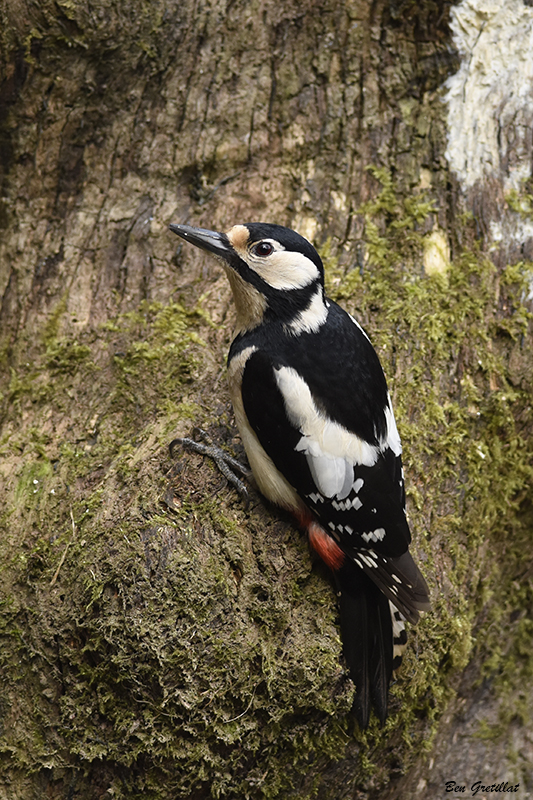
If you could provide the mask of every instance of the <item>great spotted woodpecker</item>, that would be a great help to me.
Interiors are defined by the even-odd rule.
[[[333,572],[340,595],[340,621],[344,652],[356,690],[354,711],[362,728],[368,725],[372,703],[382,725],[387,716],[388,690],[393,671],[399,665],[406,640],[404,621],[417,622],[421,610],[429,610],[428,587],[408,551],[411,536],[405,513],[405,496],[400,442],[383,371],[376,353],[358,321],[325,296],[323,263],[312,245],[296,232],[278,225],[255,223],[234,226],[226,234],[172,223],[170,229],[185,240],[219,257],[231,284],[237,312],[236,333],[228,357],[229,387],[238,428],[258,487],[269,500],[289,510],[307,532],[310,544]]]

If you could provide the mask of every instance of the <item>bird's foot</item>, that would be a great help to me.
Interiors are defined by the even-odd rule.
[[[180,445],[192,451],[212,458],[220,471],[226,478],[236,489],[243,498],[247,507],[249,500],[249,493],[243,481],[239,479],[233,470],[238,471],[242,476],[249,477],[251,473],[250,469],[216,445],[214,445],[206,432],[196,426],[192,433],[193,438],[177,438],[172,441],[169,446],[170,457],[174,459],[174,451],[176,446]]]

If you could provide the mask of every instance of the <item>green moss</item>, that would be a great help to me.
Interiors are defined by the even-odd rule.
[[[60,333],[61,324],[67,309],[67,295],[65,294],[53,310],[48,315],[43,328],[42,339],[43,344],[48,347],[57,345],[57,341]]]
[[[524,219],[531,219],[533,216],[533,195],[524,190],[520,191],[513,189],[505,198],[510,209],[519,214]]]
[[[86,345],[81,345],[77,342],[65,341],[60,342],[55,342],[47,348],[47,365],[53,375],[63,374],[69,372],[74,372],[79,368],[80,362],[86,362],[91,353],[91,348]]]
[[[35,495],[39,494],[41,486],[50,476],[53,470],[52,466],[49,461],[45,460],[34,461],[30,460],[24,467],[18,479],[15,491],[15,497],[17,504],[35,502]]]

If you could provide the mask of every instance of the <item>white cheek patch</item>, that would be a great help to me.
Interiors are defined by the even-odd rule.
[[[319,270],[313,262],[301,253],[279,250],[275,250],[270,256],[261,258],[250,253],[246,260],[248,264],[264,281],[276,290],[288,290],[307,286],[319,277]]]

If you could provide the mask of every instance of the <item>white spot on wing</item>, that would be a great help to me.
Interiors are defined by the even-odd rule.
[[[324,502],[324,498],[320,494],[316,493],[312,493],[308,495],[308,496],[311,501],[316,504],[319,502]]]
[[[373,568],[377,568],[377,562],[372,559],[368,553],[367,554],[360,552],[359,556],[365,564],[369,567]]]
[[[375,542],[380,541],[385,537],[386,533],[384,528],[378,528],[373,531],[366,532],[361,534],[363,538],[367,543],[371,541]]]

